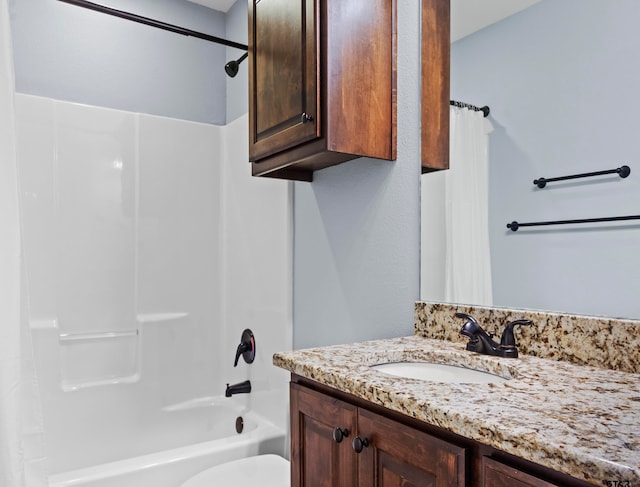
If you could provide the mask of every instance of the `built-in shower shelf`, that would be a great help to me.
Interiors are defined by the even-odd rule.
[[[183,402],[167,405],[162,408],[162,412],[172,412],[183,411],[202,408],[209,408],[215,406],[220,406],[229,405],[229,399],[222,395],[217,396],[207,396],[194,398]]]
[[[114,331],[95,332],[83,333],[60,333],[59,338],[61,343],[69,342],[90,341],[109,339],[117,339],[121,338],[134,337],[139,334],[139,330],[135,329],[136,330]]]
[[[130,329],[71,332],[61,332],[58,336],[60,348],[61,386],[64,391],[74,391],[94,387],[137,382],[140,378],[140,368],[141,329]]]
[[[30,319],[29,323],[31,330],[53,330],[58,328],[58,321],[54,318],[44,318],[40,319]]]
[[[189,316],[189,312],[161,312],[159,313],[148,313],[138,314],[136,317],[138,323],[144,324],[162,322],[177,320],[185,318]]]
[[[70,392],[95,387],[112,385],[125,384],[129,384],[137,382],[140,378],[140,374],[136,374],[126,377],[115,377],[73,382],[63,380],[61,386],[63,391]]]

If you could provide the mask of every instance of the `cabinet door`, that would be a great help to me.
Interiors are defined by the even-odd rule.
[[[369,443],[360,453],[358,466],[360,486],[388,487],[449,487],[465,485],[465,449],[368,411],[360,409],[358,420],[358,436]]]
[[[483,457],[482,461],[483,477],[483,486],[488,487],[558,487],[558,484],[553,484],[523,472],[517,469],[495,461],[487,457]]]
[[[290,390],[291,416],[291,447],[292,487],[356,487],[357,481],[356,457],[351,446],[351,440],[356,430],[357,409],[355,406],[291,383]],[[338,427],[344,437],[338,442],[334,432]]]
[[[320,128],[318,109],[319,43],[319,7],[314,0],[253,0],[249,10],[249,82],[250,160],[254,161],[318,137]]]
[[[422,0],[422,42],[421,47],[422,65],[421,102],[422,106],[421,129],[421,149],[422,173],[449,168],[449,120],[450,74],[450,2],[441,0]]]

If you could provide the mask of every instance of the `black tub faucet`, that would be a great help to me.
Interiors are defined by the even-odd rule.
[[[503,357],[514,358],[518,358],[518,352],[513,331],[513,328],[517,325],[529,325],[533,322],[529,320],[517,320],[512,322],[507,325],[502,335],[500,343],[495,342],[492,334],[487,333],[472,316],[464,313],[455,313],[456,318],[462,318],[467,320],[460,330],[460,334],[469,338],[466,348],[467,350],[483,354]]]
[[[251,383],[248,379],[246,381],[239,383],[231,385],[227,384],[225,393],[225,397],[230,397],[235,394],[246,393],[251,393]]]

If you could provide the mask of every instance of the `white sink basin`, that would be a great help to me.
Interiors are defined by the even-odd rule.
[[[407,378],[443,383],[480,383],[484,384],[491,383],[503,382],[509,379],[485,371],[458,366],[445,364],[424,362],[398,362],[394,363],[386,363],[371,366],[371,369],[393,376]]]

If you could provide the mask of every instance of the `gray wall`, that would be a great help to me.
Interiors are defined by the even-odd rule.
[[[639,283],[640,267],[640,226],[631,222],[625,224],[551,227],[523,230],[513,233],[505,228],[506,223],[516,219],[520,222],[640,214],[640,148],[638,144],[640,67],[637,62],[640,43],[637,24],[640,17],[640,3],[635,0],[546,0],[516,15],[452,45],[452,98],[491,106],[491,120],[495,128],[490,140],[490,220],[495,304],[611,316],[640,317]],[[614,168],[627,163],[633,171],[627,180],[615,176],[551,184],[541,191],[532,184],[533,179]]]
[[[395,162],[360,159],[316,172],[313,183],[295,183],[294,205],[294,348],[357,341],[369,339],[413,334],[413,305],[419,294],[419,270],[420,96],[420,2],[416,0],[400,0],[398,4],[398,156]]]
[[[195,38],[186,37],[52,0],[11,0],[16,88],[18,92],[69,101],[222,125],[226,122],[226,76],[223,69],[227,55],[226,47]],[[109,6],[221,37],[225,35],[225,14],[186,1],[166,0],[110,0]]]
[[[227,103],[226,107],[227,115],[227,124],[248,112],[248,62],[246,59],[240,64],[238,74],[233,78],[227,77],[226,85],[227,93]],[[248,2],[245,0],[237,0],[229,10],[226,15],[226,38],[233,41],[246,44],[248,41]],[[233,48],[227,48],[227,61],[232,60],[236,60],[246,52]]]

